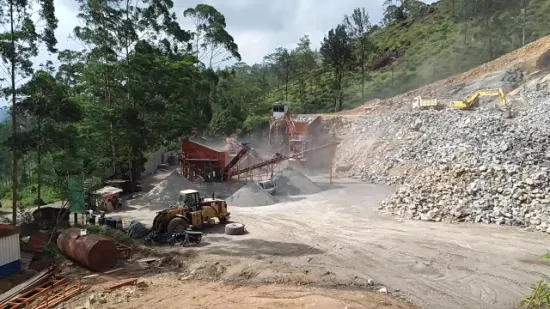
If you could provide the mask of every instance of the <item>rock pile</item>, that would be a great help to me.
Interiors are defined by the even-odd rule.
[[[297,195],[312,194],[317,193],[321,191],[320,187],[313,182],[306,176],[298,170],[290,165],[288,165],[273,177],[273,181],[276,185],[275,194],[280,195]]]
[[[150,202],[157,203],[173,203],[177,202],[179,191],[187,189],[196,189],[195,185],[183,176],[177,171],[174,171],[167,177],[158,185],[148,192],[144,197],[144,199]]]
[[[465,221],[532,226],[539,230],[550,232],[550,191],[547,184],[550,179],[550,126],[547,119],[550,114],[550,96],[537,85],[532,84],[521,91],[525,106],[515,110],[516,117],[508,120],[503,113],[496,110],[489,104],[474,111],[461,111],[448,109],[440,111],[400,111],[382,116],[353,120],[346,127],[356,135],[343,146],[353,149],[341,155],[340,164],[353,164],[349,175],[369,182],[403,185],[390,199],[382,204],[381,208],[411,219],[442,221]]]
[[[271,195],[261,188],[259,185],[252,181],[249,181],[246,185],[242,187],[232,195],[226,200],[229,206],[251,207],[256,206],[266,206],[274,204],[276,202]]]

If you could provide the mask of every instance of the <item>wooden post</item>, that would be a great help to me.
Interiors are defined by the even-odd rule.
[[[330,177],[330,184],[334,183],[333,182],[333,161],[335,154],[336,148],[334,145],[332,148],[331,146],[330,159],[330,173],[329,171]]]
[[[238,170],[237,174],[238,173],[237,177],[238,175],[237,179],[238,177],[237,182],[237,190],[240,189],[240,174],[239,170],[240,172],[239,162],[237,162],[237,172]]]

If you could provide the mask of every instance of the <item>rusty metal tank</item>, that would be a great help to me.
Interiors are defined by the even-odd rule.
[[[92,235],[80,236],[80,230],[69,229],[61,232],[57,239],[57,244],[61,251],[68,257],[93,271],[101,272],[109,269],[116,265],[118,261],[118,253],[116,243],[111,239],[98,235]]]

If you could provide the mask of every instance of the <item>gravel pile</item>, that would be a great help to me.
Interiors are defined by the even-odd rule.
[[[249,181],[246,185],[242,187],[227,199],[226,201],[229,206],[251,207],[258,206],[266,206],[271,205],[276,203],[276,202],[271,195],[262,189],[259,185],[252,181]]]
[[[288,165],[275,175],[272,179],[276,186],[275,194],[282,195],[297,195],[312,194],[320,192],[321,190],[318,186],[307,177],[298,170],[294,168],[290,165]]]
[[[155,203],[176,203],[179,195],[179,191],[187,189],[196,189],[195,185],[183,176],[177,171],[173,171],[169,176],[165,178],[162,182],[147,193],[144,197],[147,201]]]
[[[394,113],[353,120],[344,128],[355,135],[340,147],[340,157],[337,164],[341,166],[350,165],[349,175],[369,182],[403,186],[389,199],[381,204],[381,208],[410,219],[433,221],[463,221],[493,223],[507,225],[526,225],[550,233],[550,189],[547,184],[550,179],[550,124],[547,119],[550,115],[550,95],[545,88],[536,83],[531,83],[520,91],[524,106],[516,109],[514,118],[508,119],[505,114],[487,105],[475,111],[460,111],[448,109],[440,111],[398,111]]]

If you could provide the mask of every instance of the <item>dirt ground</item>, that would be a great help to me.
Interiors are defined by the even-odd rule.
[[[350,286],[365,287],[370,279],[397,295],[405,298],[425,308],[484,308],[515,308],[533,283],[543,278],[549,280],[550,264],[541,261],[537,258],[548,251],[549,235],[524,231],[520,229],[490,225],[452,224],[400,220],[377,212],[377,203],[394,192],[391,188],[339,179],[331,186],[325,177],[312,178],[327,190],[315,195],[288,197],[276,205],[257,207],[230,207],[232,221],[246,223],[248,233],[240,236],[224,235],[222,226],[206,229],[203,244],[192,249],[177,247],[159,247],[160,250],[176,250],[187,256],[198,256],[197,264],[189,266],[192,272],[217,265],[212,272],[221,280],[254,284],[269,283],[313,284],[319,286]],[[148,205],[117,214],[127,220],[138,219],[147,224],[151,223],[156,207]]]
[[[225,309],[234,308],[267,309],[271,308],[284,309],[331,309],[336,308],[359,309],[413,309],[413,305],[403,304],[387,295],[363,291],[352,291],[282,285],[235,285],[213,282],[187,280],[176,274],[164,274],[140,281],[136,286],[120,288],[110,293],[105,293],[98,291],[72,301],[75,308],[80,303],[84,304],[89,303],[93,309],[112,308],[122,309],[141,308],[160,308],[171,309],[188,308],[192,309],[205,308],[214,308]]]

